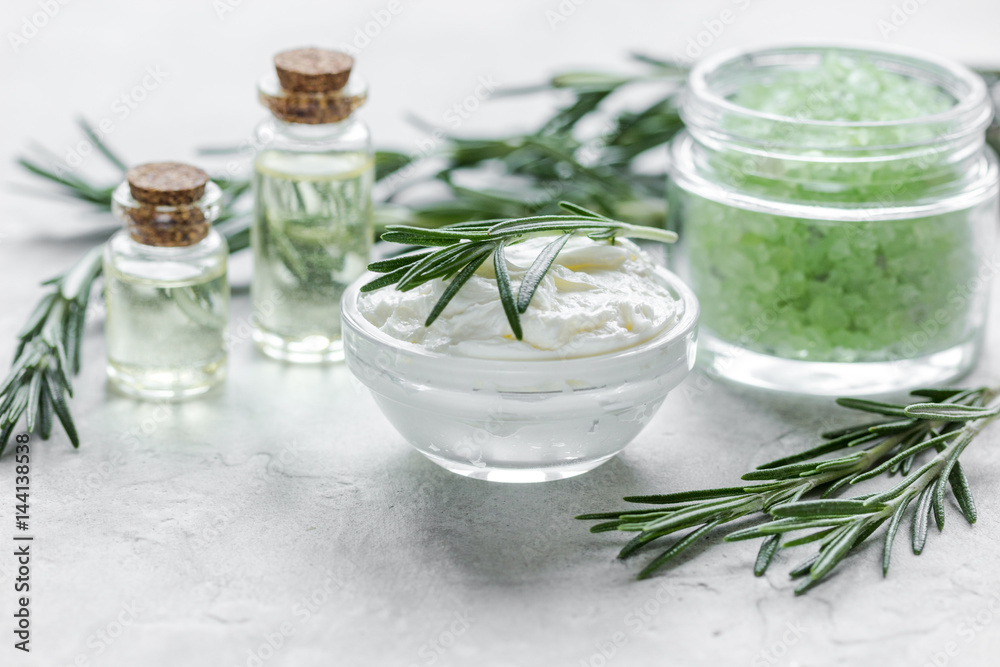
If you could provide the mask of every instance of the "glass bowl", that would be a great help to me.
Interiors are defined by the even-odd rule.
[[[368,387],[385,416],[410,444],[432,461],[457,474],[492,481],[518,483],[548,481],[577,476],[600,465],[622,450],[649,422],[670,390],[677,386],[691,370],[695,361],[699,305],[692,291],[674,274],[657,266],[657,276],[680,303],[677,323],[653,338],[625,350],[585,357],[539,360],[495,360],[436,353],[385,334],[362,315],[357,307],[361,286],[377,276],[369,272],[349,287],[341,301],[346,362],[353,374]]]

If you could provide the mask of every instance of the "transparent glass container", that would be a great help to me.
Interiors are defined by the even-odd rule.
[[[105,247],[104,264],[108,374],[113,385],[126,394],[149,399],[179,399],[202,394],[224,380],[227,363],[226,339],[230,292],[227,276],[228,249],[224,238],[212,228],[200,242],[185,246],[163,247],[136,242],[128,228],[113,235]],[[117,216],[132,225],[131,211],[143,206],[132,197],[126,182],[114,192],[113,205]],[[209,182],[202,199],[192,205],[201,209],[207,223],[218,216],[221,194],[217,186]],[[177,207],[158,205],[157,210],[166,226]]]
[[[254,216],[251,235],[254,258],[254,269],[251,292],[254,310],[254,339],[264,354],[285,361],[311,363],[343,359],[339,302],[346,287],[367,269],[373,240],[372,191],[374,180],[374,153],[367,125],[352,116],[336,123],[300,123],[268,118],[257,129],[257,141],[261,148],[255,157],[254,190]],[[363,101],[365,93],[364,84],[354,75],[343,95]],[[260,88],[278,96],[276,80],[267,79]]]
[[[695,65],[681,104],[687,129],[671,143],[669,226],[681,234],[681,244],[671,252],[671,264],[693,287],[702,305],[700,364],[711,374],[741,384],[781,391],[821,395],[883,394],[952,380],[972,369],[982,345],[988,287],[996,268],[994,257],[998,219],[998,171],[996,157],[983,141],[992,110],[983,81],[964,66],[906,51],[832,46],[807,46],[724,53]],[[817,71],[827,58],[863,63],[879,76],[885,71],[949,99],[947,109],[930,114],[890,120],[820,120],[831,94],[820,87],[787,91],[802,98],[802,110],[786,115],[750,108],[734,101],[745,91],[780,87],[785,74]],[[865,95],[888,95],[859,83],[851,93],[860,109],[873,102]]]
[[[677,276],[662,268],[657,269],[659,278],[679,304],[678,322],[650,340],[617,352],[558,360],[520,360],[475,358],[432,352],[421,346],[394,338],[371,323],[357,308],[361,285],[378,276],[369,272],[349,288],[342,302],[347,364],[354,375],[368,387],[384,415],[412,446],[433,462],[456,474],[489,481],[519,483],[550,481],[576,476],[603,464],[624,448],[651,420],[669,392],[683,380],[694,365],[697,340],[698,303],[692,292]]]

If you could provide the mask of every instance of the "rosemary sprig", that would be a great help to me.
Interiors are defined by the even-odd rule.
[[[547,93],[570,98],[533,131],[504,136],[471,137],[446,134],[432,155],[446,161],[443,167],[429,175],[387,180],[393,187],[388,200],[391,204],[430,181],[445,185],[446,194],[443,198],[410,200],[401,212],[407,224],[423,226],[480,219],[510,218],[559,212],[559,201],[570,200],[615,218],[638,224],[662,225],[665,220],[665,170],[637,169],[636,158],[666,144],[683,127],[676,100],[688,69],[674,62],[633,54],[630,58],[641,68],[634,74],[587,71],[562,72],[540,85],[500,91],[505,96]],[[652,101],[637,109],[629,107],[632,91],[645,85],[660,91]],[[382,175],[385,177],[415,161],[401,159]],[[487,178],[490,187],[476,189],[468,184]],[[440,129],[419,124],[440,134]],[[383,206],[382,215],[391,210]]]
[[[882,566],[884,576],[888,573],[894,540],[903,519],[909,514],[912,524],[912,551],[920,555],[925,545],[930,516],[942,530],[945,523],[945,497],[949,487],[968,523],[976,522],[975,503],[958,459],[966,448],[1000,413],[1000,387],[975,389],[922,389],[911,392],[922,400],[908,405],[839,398],[837,404],[856,410],[883,415],[889,419],[824,433],[824,441],[812,449],[762,465],[741,477],[751,485],[661,495],[626,497],[627,502],[663,507],[580,515],[578,519],[600,521],[591,532],[621,531],[638,533],[619,553],[619,558],[628,558],[650,543],[686,530],[691,530],[639,571],[638,578],[648,577],[718,526],[752,516],[758,524],[724,535],[724,542],[763,538],[754,568],[755,575],[763,574],[779,550],[811,543],[818,544],[818,553],[790,571],[791,577],[803,579],[796,589],[798,595],[824,580],[848,555],[865,543],[886,522]],[[855,484],[898,471],[904,478],[887,489],[846,499],[834,498],[836,493]],[[911,474],[911,469],[924,453],[932,449],[937,453]]]
[[[422,249],[368,265],[369,270],[384,274],[362,286],[361,291],[368,292],[393,285],[399,290],[407,291],[436,278],[450,281],[425,321],[425,326],[430,326],[488,256],[493,258],[499,296],[512,331],[518,340],[522,339],[520,317],[526,310],[536,290],[558,254],[572,235],[583,235],[595,241],[614,242],[616,237],[629,237],[671,243],[677,241],[677,235],[670,231],[616,221],[572,203],[560,201],[560,207],[570,213],[462,223],[431,229],[400,225],[389,226],[381,238],[385,241],[436,249]],[[557,236],[538,255],[522,279],[516,294],[513,290],[504,253],[508,246],[541,236]]]
[[[27,430],[33,433],[37,428],[44,440],[49,438],[53,425],[53,414],[59,419],[74,447],[79,447],[79,439],[67,405],[67,398],[73,395],[71,377],[79,372],[82,336],[92,284],[101,270],[101,247],[92,249],[67,272],[49,281],[52,291],[44,297],[18,335],[19,343],[11,369],[0,389],[0,455],[4,449],[20,417],[26,414]]]

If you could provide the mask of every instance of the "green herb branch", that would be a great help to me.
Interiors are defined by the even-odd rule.
[[[638,238],[672,244],[678,238],[674,232],[645,226],[638,226],[615,220],[568,202],[560,202],[560,207],[569,213],[462,223],[431,229],[400,225],[389,226],[381,238],[385,241],[425,248],[371,264],[369,270],[384,274],[362,286],[361,291],[368,292],[392,285],[401,291],[408,291],[429,281],[439,278],[449,282],[425,321],[425,326],[430,326],[481,265],[492,255],[500,300],[515,338],[522,339],[520,316],[526,311],[536,290],[569,238],[575,235],[585,236],[593,240],[613,243],[616,237]],[[515,294],[512,288],[504,252],[508,246],[541,236],[557,237],[543,248],[525,274]]]
[[[634,53],[630,57],[638,71],[627,74],[597,71],[570,71],[557,74],[541,85],[499,91],[502,96],[549,94],[568,99],[532,131],[502,136],[470,136],[446,135],[433,155],[446,161],[442,168],[426,177],[401,178],[380,214],[386,219],[393,210],[400,222],[423,227],[479,219],[511,218],[559,212],[559,201],[569,200],[609,216],[638,224],[663,225],[665,221],[666,170],[638,168],[636,159],[664,146],[684,126],[679,114],[677,99],[688,68],[671,61]],[[395,209],[390,206],[429,180],[445,187],[445,197],[412,200]],[[386,167],[381,177],[388,177],[414,163],[414,156],[386,152],[381,158]],[[641,106],[631,104],[633,92],[644,87],[658,91],[652,100]],[[473,188],[470,183],[482,181],[485,176],[488,187]]]
[[[38,429],[43,439],[48,439],[53,427],[53,414],[59,419],[74,447],[79,445],[78,436],[68,409],[67,400],[73,393],[71,377],[79,372],[81,345],[91,287],[101,269],[101,248],[94,248],[67,272],[49,281],[52,291],[43,298],[18,334],[19,343],[11,370],[0,388],[0,453],[2,453],[20,417],[26,415],[27,429],[32,432]]]
[[[870,539],[878,528],[887,523],[882,558],[883,575],[888,573],[893,543],[903,519],[910,516],[912,550],[919,555],[925,546],[930,516],[941,530],[945,523],[945,498],[949,488],[968,523],[976,522],[975,503],[958,457],[1000,413],[1000,387],[974,389],[923,389],[912,392],[922,401],[906,405],[842,398],[837,403],[855,410],[883,415],[889,419],[824,433],[822,443],[807,451],[767,463],[741,477],[755,484],[661,495],[628,497],[624,501],[663,507],[580,515],[578,519],[600,521],[591,532],[620,531],[638,533],[619,553],[619,558],[629,558],[651,543],[691,529],[648,563],[638,574],[639,579],[650,576],[715,528],[750,516],[759,524],[724,535],[724,542],[763,538],[753,572],[762,576],[779,550],[812,543],[819,547],[814,555],[791,570],[791,577],[803,579],[795,591],[799,595],[825,579],[846,557]],[[845,499],[833,497],[853,485],[885,474],[901,473],[902,480],[880,491]],[[917,461],[932,449],[936,454],[913,471]]]

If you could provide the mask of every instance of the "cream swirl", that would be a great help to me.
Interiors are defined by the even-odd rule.
[[[499,298],[492,259],[488,259],[468,281],[429,328],[423,324],[448,283],[438,278],[404,293],[390,287],[361,295],[358,306],[363,316],[386,334],[434,352],[477,358],[526,360],[587,357],[622,350],[644,342],[674,325],[682,314],[679,301],[665,288],[649,258],[629,240],[617,240],[614,245],[581,237],[571,237],[541,282],[526,312],[521,315],[523,338],[519,342],[513,335]],[[521,280],[542,248],[553,238],[534,238],[508,247],[505,254],[515,295]]]

